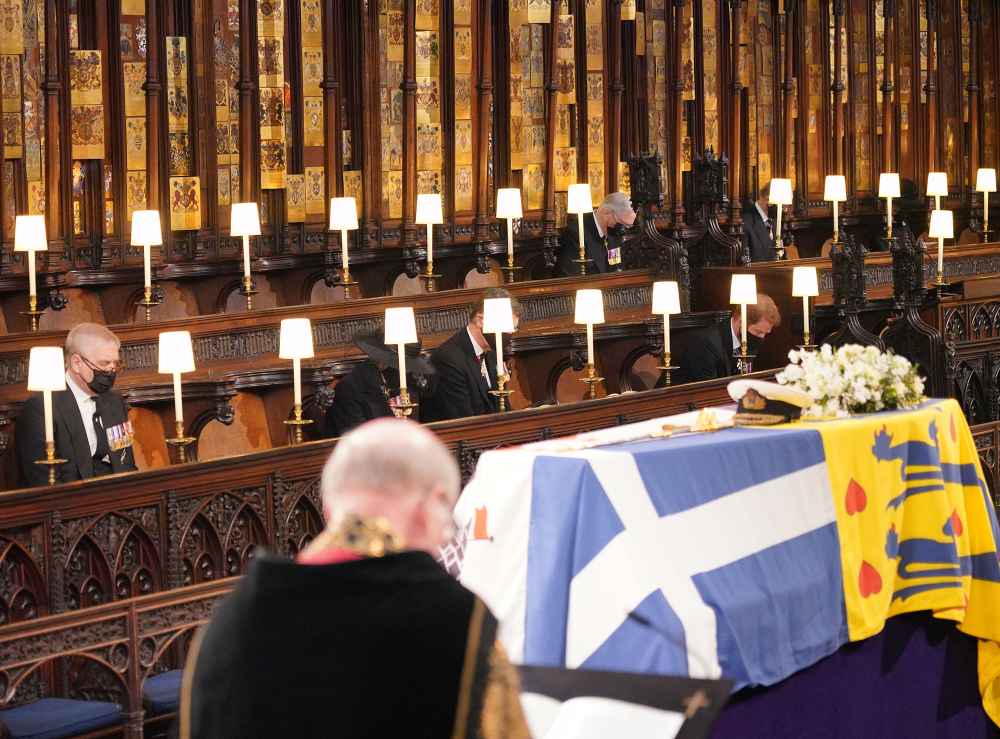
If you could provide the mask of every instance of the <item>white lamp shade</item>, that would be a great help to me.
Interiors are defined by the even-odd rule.
[[[231,207],[231,219],[230,236],[257,236],[261,234],[258,206],[256,202],[247,202],[243,203],[233,203]]]
[[[286,359],[300,359],[314,357],[313,338],[310,319],[306,318],[290,318],[281,320],[280,327],[279,358]]]
[[[731,282],[730,303],[735,304],[745,304],[749,305],[757,303],[757,298],[756,277],[752,274],[737,274],[732,276]]]
[[[496,216],[498,219],[517,218],[523,218],[521,195],[519,188],[502,188],[497,190]]]
[[[14,252],[47,251],[47,241],[45,219],[43,215],[17,215],[15,221],[15,233]]]
[[[30,348],[27,389],[31,391],[59,391],[66,390],[63,348],[59,347],[41,346]]]
[[[575,324],[599,324],[605,321],[604,315],[603,296],[600,289],[581,289],[576,291],[575,308]]]
[[[417,343],[417,335],[413,307],[398,307],[396,308],[387,308],[385,312],[385,324],[384,343],[389,344]]]
[[[816,267],[810,266],[804,266],[802,267],[795,267],[793,271],[793,280],[792,295],[796,297],[813,297],[818,296],[818,279]]]
[[[933,210],[931,216],[928,232],[928,237],[936,239],[950,239],[954,237],[953,212],[946,210]]]
[[[927,196],[939,196],[943,197],[948,195],[947,173],[943,172],[929,172],[927,179]]]
[[[190,372],[195,370],[191,335],[189,331],[171,331],[159,333],[159,353],[158,372],[162,374],[169,374]]]
[[[881,173],[879,180],[879,198],[897,198],[901,197],[899,173]]]
[[[418,194],[416,208],[415,224],[439,224],[443,223],[442,199],[440,194],[434,193],[426,193],[424,194]]]
[[[593,203],[590,185],[586,183],[579,183],[569,185],[567,200],[567,212],[574,214],[591,212],[593,209]]]
[[[775,178],[770,181],[769,196],[769,203],[777,205],[789,205],[793,204],[792,185],[791,180],[786,178]]]
[[[658,281],[653,283],[651,312],[656,315],[673,314],[679,314],[681,311],[679,296],[678,283],[674,281]]]
[[[825,177],[824,200],[841,202],[846,201],[846,178],[842,175],[829,175]]]
[[[151,246],[162,245],[162,234],[159,210],[139,210],[132,213],[131,235],[130,244],[138,246]]]
[[[484,301],[483,333],[494,334],[498,332],[510,333],[514,331],[512,308],[510,298],[489,298]]]
[[[981,192],[997,192],[996,170],[992,168],[981,168],[977,170],[976,185],[976,191]]]
[[[329,220],[329,229],[333,231],[354,230],[359,228],[357,217],[357,205],[354,197],[336,197],[330,199]]]

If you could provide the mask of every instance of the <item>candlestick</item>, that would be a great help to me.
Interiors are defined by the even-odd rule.
[[[596,399],[596,388],[599,383],[603,382],[604,378],[596,375],[596,366],[591,362],[587,364],[587,376],[580,379],[588,385],[587,398],[591,400]]]
[[[514,267],[514,250],[513,227],[512,228],[513,218],[507,218],[507,236],[508,248],[507,261],[508,267]]]
[[[502,351],[502,331],[495,331],[496,347],[496,373],[498,377],[505,374]]]
[[[671,354],[669,319],[669,313],[663,313],[664,339],[664,350],[667,355]]]
[[[184,429],[181,381],[181,374],[195,370],[192,341],[190,331],[170,331],[159,334],[158,359],[158,373],[172,375],[174,398],[175,424],[175,438],[165,440],[169,445],[177,450],[178,461],[182,463],[186,461],[186,447],[194,441],[194,437],[185,436]]]
[[[27,254],[27,259],[29,271],[29,296],[37,296],[36,275],[36,268],[34,251],[29,251]]]
[[[175,414],[175,421],[179,422],[183,421],[182,391],[181,388],[181,372],[173,372],[173,379],[174,406]]]
[[[294,446],[303,442],[303,426],[313,423],[312,419],[307,419],[303,418],[303,411],[301,403],[297,403],[293,405],[293,417],[284,421],[285,425],[295,427],[291,441]]]
[[[587,360],[589,364],[594,364],[594,358],[593,325],[592,323],[587,323]]]
[[[892,197],[886,197],[887,205],[887,234],[888,238],[892,239],[893,226],[892,203]]]
[[[811,345],[810,338],[810,329],[809,306],[809,296],[802,296],[803,303],[804,325],[804,346],[808,346]]]
[[[570,185],[567,194],[567,212],[577,215],[578,221],[579,257],[575,260],[580,266],[580,275],[586,275],[588,260],[586,256],[584,234],[584,213],[593,212],[592,192],[588,183],[576,183]]]
[[[936,210],[932,212],[928,230],[928,237],[938,239],[938,253],[937,266],[938,275],[936,283],[940,288],[944,283],[943,269],[944,265],[944,239],[954,237],[954,226],[953,213],[949,211]]]
[[[150,246],[146,244],[143,244],[144,274],[144,287],[149,288],[151,287],[151,263]]]
[[[834,240],[839,242],[839,222],[838,201],[834,200],[833,203],[833,227]]]
[[[745,355],[747,347],[747,303],[740,303],[741,311],[741,353]]]
[[[45,458],[39,460],[35,460],[35,464],[44,465],[48,466],[48,476],[47,481],[48,485],[52,485],[56,484],[56,468],[60,465],[65,464],[68,460],[55,457],[55,446],[53,441],[46,441],[45,446]]]
[[[346,229],[342,231],[341,255],[342,259],[342,283],[345,288],[345,297],[348,293],[347,286],[357,284],[357,283],[351,279],[349,268],[348,241],[348,233]]]
[[[242,246],[243,266],[244,278],[245,280],[250,278],[251,271],[250,266],[250,254],[249,235],[245,234],[242,237]]]
[[[43,391],[43,398],[44,418],[45,440],[48,443],[54,443],[53,417],[52,402],[51,391]]]
[[[985,235],[988,230],[988,226],[989,220],[988,218],[989,208],[988,204],[989,192],[983,191],[984,223],[983,231]]]
[[[398,359],[399,385],[401,390],[407,389],[405,362],[406,359],[405,354],[405,344],[400,343],[397,345],[398,355]]]
[[[294,405],[301,406],[302,404],[301,371],[301,359],[298,357],[293,357],[293,389]]]

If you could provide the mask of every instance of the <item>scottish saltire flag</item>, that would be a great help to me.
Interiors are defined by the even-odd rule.
[[[997,523],[969,430],[956,403],[941,400],[909,413],[879,414],[825,424],[798,424],[766,429],[735,428],[709,434],[622,441],[659,428],[667,418],[606,432],[607,442],[599,447],[556,441],[484,454],[455,511],[465,536],[461,580],[485,599],[501,621],[501,638],[515,661],[531,664],[705,676],[725,675],[740,685],[774,683],[828,655],[844,643],[878,633],[887,617],[907,611],[930,610],[981,639],[980,674],[985,704],[995,720],[1000,714],[990,696],[1000,700],[1000,561],[997,557]]]

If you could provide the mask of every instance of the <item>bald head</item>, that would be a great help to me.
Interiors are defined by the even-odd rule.
[[[347,513],[366,517],[384,516],[403,538],[408,548],[435,551],[451,537],[451,509],[459,493],[460,477],[457,463],[442,442],[432,433],[415,422],[391,418],[370,421],[342,437],[324,468],[321,480],[321,494],[329,528],[335,528]]]

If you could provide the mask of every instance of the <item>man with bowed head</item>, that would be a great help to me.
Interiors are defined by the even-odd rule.
[[[192,645],[185,672],[180,715],[180,736],[201,739],[272,737],[503,737],[514,739],[529,736],[519,702],[517,676],[496,640],[497,622],[482,602],[443,570],[433,556],[455,535],[451,509],[459,493],[460,477],[456,462],[436,436],[412,421],[380,417],[344,435],[323,469],[320,484],[327,527],[294,561],[261,554]]]
[[[57,482],[67,482],[136,469],[132,447],[133,431],[124,397],[112,390],[119,366],[120,340],[106,327],[93,323],[80,323],[68,333],[65,343],[66,390],[52,393],[55,458],[68,460],[57,469]],[[35,394],[25,402],[17,419],[15,439],[22,484],[31,486],[48,484],[48,469],[34,462],[45,457],[45,438],[43,400],[40,394]]]

